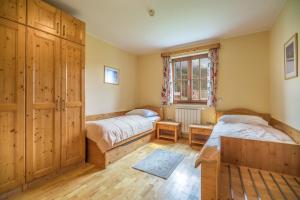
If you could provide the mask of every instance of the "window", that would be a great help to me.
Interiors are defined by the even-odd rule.
[[[208,54],[201,54],[199,55],[180,58],[172,59],[173,85],[173,97],[174,103],[207,103],[207,78],[208,72],[207,72],[209,60],[208,59]]]

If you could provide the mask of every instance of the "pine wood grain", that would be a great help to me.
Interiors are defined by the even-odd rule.
[[[243,108],[234,108],[236,109],[231,109],[223,111],[218,110],[217,112],[216,110],[216,120],[218,121],[219,118],[223,115],[252,115],[261,117],[268,122],[270,122],[271,118],[270,114],[266,113],[260,113],[249,109]]]
[[[27,111],[26,118],[26,170],[26,180],[30,181],[53,172],[60,167],[60,163],[61,119],[58,103],[61,95],[61,82],[60,39],[52,35],[43,32],[28,28],[27,53],[27,65],[26,88],[27,93],[26,97],[27,103],[26,107]]]
[[[24,183],[25,155],[24,151],[25,145],[25,26],[0,18],[0,78],[0,159],[0,193],[13,188],[23,183]]]
[[[2,0],[0,4],[0,17],[2,17],[13,21],[16,22],[24,24],[26,23],[26,0]]]
[[[55,35],[60,36],[61,32],[61,27],[60,29],[61,23],[61,10],[41,0],[27,0],[27,7],[28,5],[27,12],[27,24],[30,26],[35,28]]]
[[[119,159],[123,157],[140,147],[148,143],[153,139],[154,139],[155,130],[149,130],[151,131],[144,132],[136,135],[120,142],[115,144],[113,147],[105,152],[101,152],[101,151],[95,142],[91,141],[92,140],[87,139],[87,162],[88,162],[102,169],[104,169],[110,164]]]
[[[69,39],[67,40],[73,41],[80,44],[84,44],[85,42],[85,24],[81,21],[65,12],[62,12],[61,21],[62,21],[61,26],[61,36],[65,39]]]
[[[235,199],[240,200],[248,199],[252,200],[257,199],[282,199],[295,200],[299,199],[300,191],[300,185],[295,181],[300,178],[284,174],[274,173],[274,172],[256,169],[243,166],[227,164],[228,163],[222,163],[221,168],[221,182],[220,199]]]
[[[85,23],[71,16],[72,21],[76,22],[76,31],[73,26],[64,27],[65,34],[75,30],[75,39],[71,34],[64,35],[65,39],[72,42],[64,42],[66,48],[62,51],[61,40],[61,10],[41,0],[3,0],[0,4],[0,46],[1,50],[0,59],[0,151],[0,193],[6,192],[11,193],[25,187],[34,180],[47,177],[71,165],[84,162],[85,149],[84,126],[84,103],[84,80],[85,76],[84,71],[85,53],[83,44],[85,39]],[[26,123],[26,137],[25,134],[25,121]],[[61,138],[62,128],[64,133]],[[65,92],[62,93],[62,86]],[[62,54],[65,59],[61,59]],[[27,110],[25,114],[25,105]]]
[[[242,165],[254,168],[292,175],[296,176],[300,176],[300,145],[296,144],[292,144],[275,142],[255,140],[221,136],[221,158],[222,162],[224,162],[238,165]]]
[[[85,127],[84,120],[84,95],[83,97],[84,80],[82,80],[83,75],[84,61],[82,58],[86,55],[84,55],[83,47],[80,45],[66,40],[62,40],[62,47],[61,51],[62,59],[62,69],[61,108],[61,129],[62,133],[61,140],[61,166],[65,167],[65,166],[77,163],[78,162],[84,160],[85,154],[85,136],[84,131]]]

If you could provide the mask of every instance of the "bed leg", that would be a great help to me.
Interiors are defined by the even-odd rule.
[[[91,141],[92,140],[87,139],[87,150],[86,161],[90,163],[95,165],[96,167],[101,169],[105,169],[107,165],[105,153],[102,153],[98,148],[95,142]]]

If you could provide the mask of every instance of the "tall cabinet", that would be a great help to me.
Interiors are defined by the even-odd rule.
[[[81,21],[53,6],[40,0],[2,0],[0,4],[0,138],[0,194],[31,182],[40,178],[60,172],[61,169],[71,165],[84,162],[85,154],[84,115],[84,58],[85,24]]]

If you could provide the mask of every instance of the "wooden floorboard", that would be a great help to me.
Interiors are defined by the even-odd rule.
[[[110,165],[104,170],[100,170],[89,164],[83,166],[54,179],[44,184],[14,196],[9,199],[22,199],[49,200],[55,199],[59,200],[66,199],[93,199],[97,200],[126,199],[135,200],[133,199],[178,200],[194,200],[199,199],[199,188],[200,186],[199,169],[193,167],[199,149],[193,149],[188,145],[186,140],[181,140],[177,143],[156,140],[140,148],[121,159]],[[131,168],[134,164],[143,159],[156,149],[165,149],[181,153],[185,155],[184,159],[178,166],[169,178],[165,180]]]

